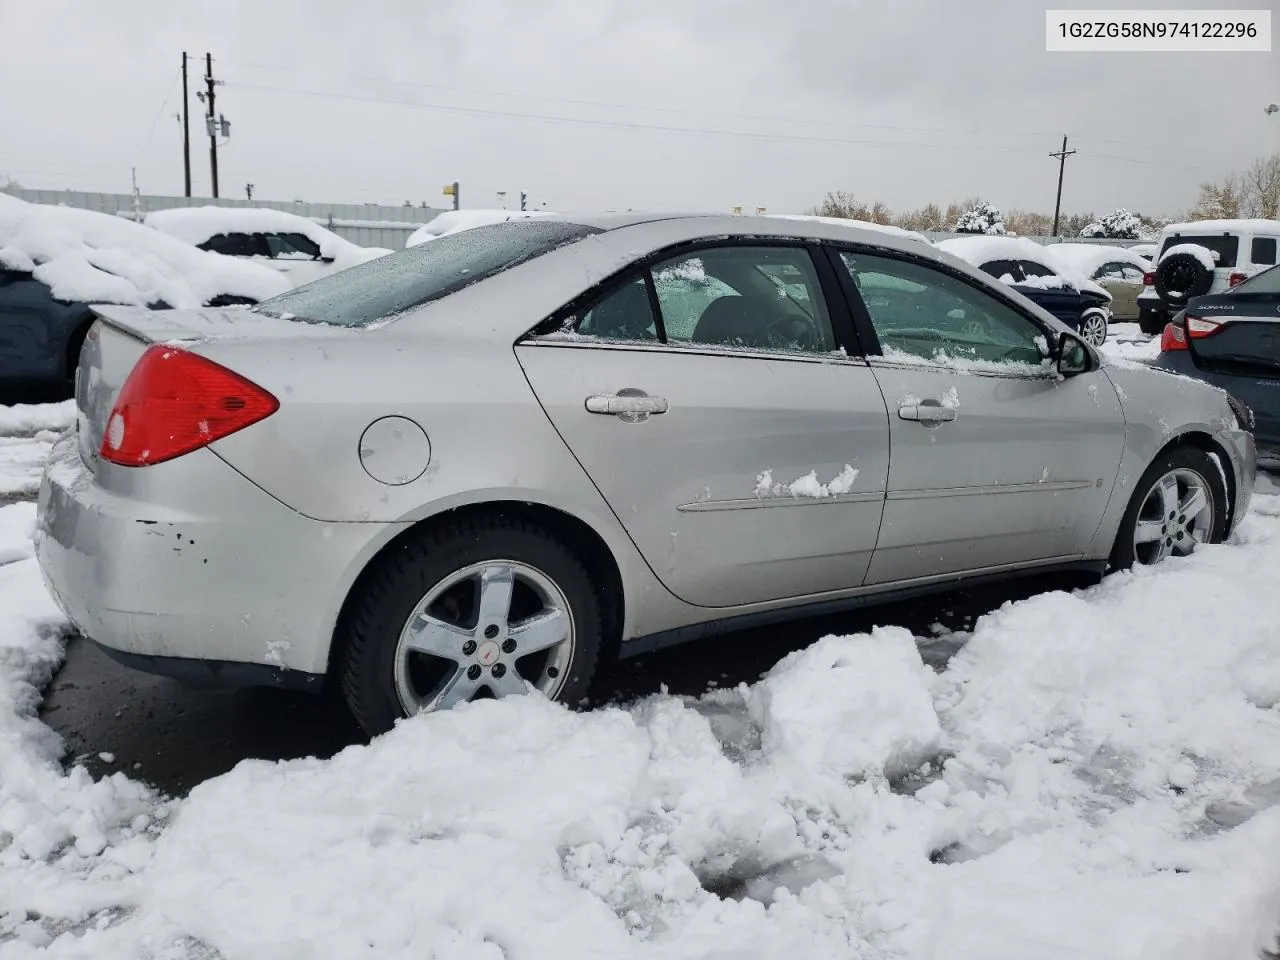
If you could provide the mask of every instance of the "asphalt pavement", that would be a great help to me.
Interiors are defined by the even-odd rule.
[[[68,645],[65,662],[46,693],[41,718],[65,738],[68,761],[81,761],[97,776],[120,770],[175,797],[247,759],[276,761],[309,757],[326,758],[364,739],[336,698],[262,688],[218,693],[188,690],[174,681],[123,669],[88,641],[74,637]],[[596,684],[598,703],[626,703],[667,689],[673,695],[699,695],[712,688],[754,682],[786,654],[828,635],[861,632],[878,625],[902,625],[918,636],[924,661],[939,669],[957,649],[957,640],[945,638],[945,632],[968,630],[978,617],[1008,601],[1022,599],[1044,590],[1079,586],[1079,578],[1041,577],[725,635],[605,666]],[[940,623],[945,639],[933,639]]]

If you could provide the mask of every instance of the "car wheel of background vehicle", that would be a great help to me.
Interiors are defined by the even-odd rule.
[[[1178,446],[1160,455],[1142,476],[1121,522],[1111,557],[1111,566],[1119,571],[1135,565],[1152,565],[1172,556],[1184,556],[1191,553],[1199,543],[1218,543],[1224,538],[1227,524],[1227,493],[1220,468],[1204,451],[1188,446]]]
[[[362,581],[338,631],[340,679],[350,710],[370,736],[388,731],[398,719],[420,712],[448,708],[468,700],[526,693],[530,685],[557,701],[575,705],[586,696],[602,646],[602,615],[595,585],[575,554],[554,538],[524,521],[494,516],[452,521],[386,553]]]
[[[1191,298],[1205,294],[1209,291],[1213,281],[1213,272],[1205,267],[1196,257],[1188,253],[1177,253],[1161,261],[1155,272],[1155,288],[1157,293],[1168,302],[1182,306]]]
[[[1166,313],[1140,308],[1138,320],[1139,328],[1142,333],[1153,336],[1161,334],[1168,321]]]
[[[1106,316],[1099,311],[1087,311],[1082,317],[1080,330],[1082,339],[1096,347],[1101,347],[1106,341],[1108,328]]]

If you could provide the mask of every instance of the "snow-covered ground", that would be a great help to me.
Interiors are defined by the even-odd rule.
[[[660,695],[628,707],[574,713],[533,697],[483,703],[407,722],[368,747],[351,747],[329,761],[247,762],[175,801],[119,774],[95,781],[83,768],[61,766],[59,738],[37,718],[40,691],[60,662],[65,626],[31,560],[32,503],[0,506],[0,956],[7,959],[530,958],[1018,958],[1256,958],[1280,918],[1280,692],[1280,486],[1262,482],[1251,514],[1229,543],[1076,593],[1049,593],[1003,607],[947,641],[960,650],[939,673],[923,665],[917,639],[898,627],[827,638],[785,659],[756,684],[692,699]],[[26,482],[5,470],[0,490]]]

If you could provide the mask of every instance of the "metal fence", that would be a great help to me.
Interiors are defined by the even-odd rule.
[[[97,193],[68,190],[40,190],[20,188],[8,192],[30,202],[61,205],[136,218],[161,209],[211,205],[236,208],[270,208],[296,214],[317,222],[357,245],[402,249],[410,233],[443,212],[441,208],[349,203],[324,203],[212,198]]]
[[[132,217],[144,216],[152,211],[177,207],[213,205],[228,207],[259,207],[285,211],[309,218],[358,245],[402,249],[410,234],[442,212],[441,208],[348,203],[317,203],[301,201],[263,201],[232,198],[194,198],[148,195],[97,193],[66,190],[36,190],[19,188],[10,192],[27,201],[63,205]],[[1128,247],[1144,241],[1038,236],[1028,236],[1024,238],[1042,245],[1064,242],[1101,244]],[[921,231],[932,241],[970,235],[941,231]]]

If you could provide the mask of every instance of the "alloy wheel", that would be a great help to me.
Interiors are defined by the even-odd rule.
[[[1092,314],[1085,317],[1083,321],[1081,333],[1083,339],[1095,347],[1100,347],[1105,343],[1107,335],[1107,322],[1103,316],[1096,314]]]
[[[574,616],[564,592],[546,574],[527,564],[508,560],[494,560],[470,565],[451,574],[433,586],[411,612],[399,636],[394,661],[396,691],[406,714],[445,709],[473,699],[525,694],[531,686],[553,699],[567,680],[575,646]]]
[[[1138,563],[1146,565],[1157,563],[1172,555],[1184,556],[1191,553],[1198,544],[1208,541],[1214,526],[1214,503],[1210,486],[1198,472],[1185,468],[1177,468],[1166,473],[1152,486],[1143,501],[1134,530],[1134,556]]]

